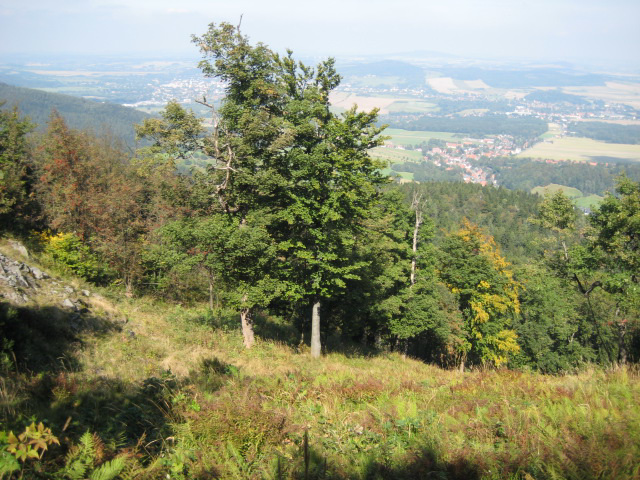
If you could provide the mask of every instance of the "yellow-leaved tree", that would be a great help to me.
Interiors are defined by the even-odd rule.
[[[499,250],[492,237],[485,235],[480,228],[465,220],[459,230],[446,238],[441,249],[439,271],[441,278],[455,296],[464,319],[464,329],[466,337],[461,344],[460,359],[460,368],[464,369],[465,362],[476,364],[500,366],[507,362],[510,354],[516,353],[519,349],[516,332],[510,328],[513,317],[519,313],[518,291],[523,287],[514,278],[507,261],[500,254]]]

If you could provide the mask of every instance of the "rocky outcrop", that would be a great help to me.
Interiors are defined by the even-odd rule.
[[[91,293],[85,289],[78,293],[71,285],[64,285],[40,269],[9,257],[0,253],[0,298],[4,297],[11,303],[18,305],[24,305],[29,303],[37,297],[44,297],[64,308],[76,311],[82,310],[86,305],[79,296],[89,297]],[[21,251],[22,256],[28,257],[28,252],[25,256]]]

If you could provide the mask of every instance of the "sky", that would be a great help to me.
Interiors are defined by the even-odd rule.
[[[196,47],[190,43],[191,34],[204,34],[210,22],[219,23],[225,21],[236,24],[242,15],[242,30],[254,42],[261,41],[279,52],[289,47],[299,55],[339,57],[419,51],[434,51],[467,57],[525,59],[544,61],[567,61],[572,63],[607,62],[640,70],[640,0],[295,0],[0,0],[0,55],[19,54],[33,55],[46,54],[147,54],[156,56],[197,55]]]

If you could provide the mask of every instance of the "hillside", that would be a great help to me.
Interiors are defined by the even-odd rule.
[[[13,86],[0,82],[0,101],[7,101],[3,108],[9,108],[17,105],[22,115],[28,116],[36,124],[40,130],[44,129],[49,119],[52,109],[56,109],[72,129],[86,129],[96,132],[108,132],[121,139],[131,146],[135,144],[134,124],[141,123],[150,116],[137,110],[119,105],[107,103],[101,103],[77,97],[27,88]]]
[[[215,478],[454,479],[637,478],[639,412],[635,406],[640,399],[640,378],[635,370],[586,370],[573,375],[552,376],[510,371],[448,371],[401,356],[334,342],[323,359],[311,362],[306,345],[298,344],[299,332],[284,328],[272,317],[257,318],[258,343],[250,352],[243,348],[236,317],[213,317],[204,310],[155,303],[144,299],[130,300],[88,287],[76,279],[61,276],[21,256],[5,241],[0,247],[2,254],[0,326],[4,338],[13,344],[14,359],[3,358],[3,400],[0,406],[3,424],[18,433],[26,419],[43,420],[61,445],[51,444],[40,460],[26,462],[22,478],[36,478],[33,468],[58,473],[58,478],[71,478],[72,469],[90,474],[110,469],[122,478]],[[64,455],[73,446],[75,454]]]

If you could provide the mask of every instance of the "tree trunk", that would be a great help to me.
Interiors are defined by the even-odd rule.
[[[627,361],[627,351],[625,343],[625,338],[627,331],[627,324],[625,319],[620,320],[619,317],[620,312],[620,308],[618,307],[615,313],[615,324],[617,325],[618,343],[618,363],[621,365],[626,365]]]
[[[465,367],[465,360],[463,359],[460,360],[459,371],[460,373],[464,373]]]
[[[251,317],[251,310],[248,308],[244,308],[240,311],[242,330],[244,340],[244,344],[247,349],[251,348],[255,342],[253,327],[253,321]]]
[[[125,280],[125,295],[128,299],[133,297],[133,279],[131,275],[125,275],[124,282]]]
[[[312,308],[312,318],[311,341],[311,354],[312,358],[319,358],[321,354],[320,324],[320,301],[314,301]]]
[[[214,280],[213,276],[210,274],[208,275],[209,291],[209,306],[211,311],[213,312],[214,310]]]
[[[408,338],[405,338],[401,340],[401,346],[402,356],[403,360],[406,360],[408,352],[409,342]]]

